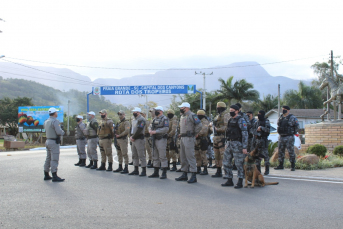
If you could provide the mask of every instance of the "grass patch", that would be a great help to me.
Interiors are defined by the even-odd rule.
[[[5,139],[0,139],[0,146],[3,146],[4,140]]]
[[[307,170],[316,170],[330,168],[339,167],[343,167],[343,157],[341,156],[330,154],[327,153],[327,158],[320,158],[318,163],[316,164],[311,165],[303,163],[299,161],[296,162],[295,167],[296,169]],[[285,159],[284,163],[284,167],[287,168],[291,168],[291,164],[289,160],[287,159]],[[279,163],[278,161],[274,162],[270,162],[270,166],[273,167],[277,167]]]

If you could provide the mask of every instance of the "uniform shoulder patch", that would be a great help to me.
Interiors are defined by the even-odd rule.
[[[243,130],[247,130],[247,123],[244,118],[239,119],[241,120]]]
[[[166,119],[164,121],[164,127],[169,127],[169,121],[170,120]]]
[[[201,122],[197,115],[193,114],[192,116],[195,124],[199,124]]]
[[[138,125],[138,128],[144,128],[145,124],[145,121],[142,120]]]

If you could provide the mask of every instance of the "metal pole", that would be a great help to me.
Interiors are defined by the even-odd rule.
[[[334,79],[333,70],[333,52],[331,49],[331,75],[333,80],[336,80]],[[336,102],[334,99],[333,103],[334,111],[334,120],[337,120],[337,109]]]
[[[203,95],[203,103],[202,107],[205,107],[203,109],[207,110],[206,109],[206,89],[205,82],[206,80],[205,73],[203,73],[203,86],[204,90]]]
[[[89,111],[89,95],[93,93],[94,92],[91,92],[87,94],[87,115]]]
[[[67,117],[67,136],[71,135],[70,134],[69,127],[69,110],[70,106],[69,108],[70,100],[68,100],[68,104]]]
[[[211,101],[209,104],[209,116],[208,117],[212,116],[211,115]]]
[[[203,97],[203,93],[200,91],[196,90],[196,92],[200,93],[200,109],[203,109],[203,104],[202,103]]]
[[[280,109],[281,111],[280,104],[280,84],[278,84],[278,118],[280,115]]]
[[[327,121],[330,121],[330,103],[327,103],[327,112],[328,110],[327,117]],[[327,102],[329,99],[329,88],[327,85]]]

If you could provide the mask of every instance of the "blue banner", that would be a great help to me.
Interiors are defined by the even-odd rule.
[[[142,85],[140,86],[111,86],[93,87],[93,95],[128,95],[161,94],[194,94],[196,91],[196,85]]]
[[[44,122],[49,118],[49,115],[48,110],[52,107],[56,108],[58,116],[57,119],[58,120],[62,123],[63,123],[63,106],[29,106],[27,107],[18,107],[18,122],[19,132],[45,132],[45,130],[43,126]]]

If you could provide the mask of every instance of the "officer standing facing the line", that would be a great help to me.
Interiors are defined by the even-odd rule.
[[[181,165],[181,169],[183,173],[180,177],[174,179],[177,181],[186,181],[189,183],[193,183],[197,182],[196,173],[196,164],[194,148],[195,148],[195,136],[198,135],[202,127],[202,123],[196,115],[190,111],[190,105],[188,102],[184,102],[179,106],[181,115],[180,122],[180,132],[181,142],[180,151]],[[193,174],[189,180],[187,175],[188,171]]]
[[[223,157],[225,149],[225,134],[227,127],[229,116],[226,110],[226,104],[223,102],[218,102],[217,105],[217,111],[218,115],[214,118],[213,123],[213,130],[214,134],[213,141],[213,150],[215,155],[215,159],[217,171],[215,175],[212,175],[212,177],[222,177],[222,169]]]
[[[268,175],[269,173],[269,168],[270,162],[269,164],[268,143],[268,137],[270,133],[270,124],[269,120],[265,117],[265,112],[264,110],[260,110],[258,114],[258,121],[255,122],[253,128],[252,126],[254,136],[254,140],[255,144],[258,148],[257,148],[259,156],[264,158],[265,167],[265,171],[264,175]],[[256,165],[259,171],[261,172],[261,159],[259,158],[257,159],[256,160]]]
[[[278,126],[279,139],[278,144],[278,156],[279,164],[280,165],[273,169],[279,170],[284,168],[283,164],[284,164],[285,151],[286,147],[289,153],[291,165],[291,171],[295,171],[295,162],[296,162],[294,150],[294,140],[295,142],[294,135],[298,132],[299,126],[299,124],[297,118],[293,115],[289,113],[290,111],[290,107],[284,105],[282,109],[283,113],[278,120],[277,124]]]
[[[163,171],[161,176],[160,179],[166,179],[167,177],[166,172],[167,174],[167,168],[168,164],[166,154],[167,139],[167,135],[169,128],[169,119],[163,115],[163,107],[159,106],[153,109],[155,109],[155,117],[152,122],[149,131],[150,135],[154,137],[153,154],[153,162],[154,170],[153,174],[148,177],[151,178],[158,178],[159,176],[159,171],[160,167],[161,167]]]
[[[149,131],[149,127],[151,123],[151,120],[147,120],[146,115],[143,111],[142,115],[146,120],[146,126],[144,131],[145,143],[145,149],[148,155],[148,159],[147,168],[151,168],[153,167],[152,162],[152,154],[151,150],[152,152],[149,142],[150,136]]]
[[[74,165],[77,166],[84,167],[86,164],[86,160],[87,156],[86,154],[85,147],[87,142],[86,137],[85,137],[83,132],[86,128],[86,124],[84,123],[83,122],[83,116],[79,115],[77,117],[76,115],[76,120],[77,124],[75,128],[75,138],[76,140],[77,150],[79,157],[79,162]]]
[[[254,133],[253,133],[254,131],[252,127],[253,127],[256,121],[257,120],[253,117],[253,113],[252,111],[248,111],[247,113],[248,119],[249,117],[249,121],[250,125],[249,123],[250,128],[248,128],[248,135],[249,133],[248,142],[248,146],[247,151],[250,152],[254,149],[253,148],[254,142],[253,144],[254,138]]]
[[[208,147],[208,138],[207,140],[209,129],[209,122],[206,116],[206,115],[205,111],[201,109],[197,111],[197,115],[199,119],[200,119],[202,124],[202,128],[200,132],[196,136],[195,153],[197,168],[197,174],[204,175],[208,175],[207,167],[208,163],[207,157],[206,155]],[[202,163],[204,165],[204,169],[202,172],[201,169]]]
[[[167,111],[167,115],[169,120],[169,126],[167,142],[166,152],[168,163],[168,171],[170,167],[170,159],[172,159],[172,161],[173,167],[169,170],[172,171],[176,171],[177,169],[176,165],[177,161],[177,154],[175,150],[177,146],[176,143],[175,134],[177,129],[178,121],[176,116],[174,110],[170,109]]]
[[[132,127],[132,137],[131,135],[130,140],[132,143],[132,156],[134,168],[133,172],[129,173],[129,175],[133,175],[146,176],[146,164],[145,147],[144,134],[144,130],[146,123],[145,119],[144,118],[141,114],[141,109],[137,107],[135,107],[133,111],[133,115],[135,120],[134,124]],[[142,170],[141,174],[139,174],[139,161],[141,164]]]
[[[52,182],[62,182],[66,179],[61,179],[61,178],[57,176],[57,169],[59,161],[60,149],[60,136],[62,136],[66,133],[61,129],[60,124],[60,122],[56,119],[58,115],[56,109],[52,107],[48,111],[50,117],[44,123],[44,128],[46,132],[46,137],[47,139],[45,144],[47,152],[47,155],[44,166],[44,176],[45,174],[44,180],[51,180],[52,178]],[[50,177],[49,173],[50,167],[51,168],[52,176],[54,177]]]
[[[124,111],[120,110],[117,114],[118,114],[120,121],[116,126],[116,133],[117,143],[119,147],[117,149],[116,147],[119,165],[118,169],[117,169],[112,172],[121,172],[121,174],[125,174],[129,172],[128,169],[128,165],[129,161],[128,156],[128,136],[130,132],[130,124],[128,120],[126,120]],[[122,163],[124,158],[125,167],[123,171]]]
[[[222,184],[222,186],[233,186],[233,182],[232,180],[233,176],[232,171],[233,166],[232,163],[232,158],[234,157],[236,168],[237,166],[237,175],[239,179],[235,187],[236,188],[243,188],[242,181],[243,183],[244,173],[243,166],[244,160],[247,154],[248,137],[247,124],[244,118],[238,115],[239,111],[239,107],[236,105],[230,105],[230,115],[231,117],[228,124],[227,137],[227,141],[226,149],[224,155],[224,165],[225,175],[228,179],[226,183]]]
[[[97,169],[98,171],[102,170],[106,170],[105,163],[106,165],[106,158],[108,161],[108,167],[107,171],[111,171],[113,170],[112,166],[113,162],[112,147],[112,140],[114,136],[113,126],[113,122],[112,119],[107,118],[107,111],[104,109],[99,112],[101,116],[101,119],[99,125],[98,132],[99,140],[99,144],[101,155],[101,166]]]
[[[89,123],[84,131],[84,135],[87,136],[87,153],[90,160],[90,164],[86,166],[86,168],[95,169],[97,168],[98,155],[97,154],[98,139],[97,132],[99,126],[97,121],[95,118],[95,114],[92,110],[91,112],[88,112],[87,118],[89,122]]]

